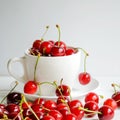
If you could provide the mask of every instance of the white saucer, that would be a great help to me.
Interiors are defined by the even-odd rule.
[[[84,96],[89,92],[93,91],[94,90],[99,86],[99,82],[95,79],[92,79],[90,83],[87,85],[80,85],[79,88],[77,87],[73,89],[71,93],[72,99],[79,98],[83,97]],[[24,84],[22,82],[18,81],[19,83],[15,89],[18,93],[19,92],[23,93],[26,97],[28,99],[33,101],[34,100],[37,98],[42,97],[40,98],[51,99],[55,99],[58,97],[56,96],[40,96],[36,94],[33,95],[24,93],[23,88]]]

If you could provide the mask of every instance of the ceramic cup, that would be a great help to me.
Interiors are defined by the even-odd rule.
[[[37,65],[36,72],[36,80],[39,82],[50,82],[57,81],[55,82],[59,85],[62,78],[63,80],[63,84],[69,85],[68,86],[72,89],[73,88],[76,80],[78,80],[78,75],[80,67],[81,55],[81,53],[78,49],[75,54],[70,55],[66,56],[60,56],[54,57],[40,56],[40,58]],[[29,49],[25,51],[25,55],[22,57],[17,57],[13,58],[8,61],[8,66],[7,64],[8,71],[12,77],[13,77],[17,80],[20,80],[20,82],[24,82],[24,83],[29,80],[33,80],[34,78],[34,68],[36,63],[37,57],[38,56],[34,56],[29,53]],[[51,85],[47,84],[43,84],[42,86],[41,84],[41,93],[39,93],[43,96],[54,96],[55,94],[55,87],[54,87]],[[17,69],[15,69],[14,65],[18,63],[16,62],[21,63],[23,70],[23,76],[19,75],[19,70]]]

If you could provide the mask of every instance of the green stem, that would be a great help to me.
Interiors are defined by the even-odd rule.
[[[46,30],[45,31],[41,37],[41,40],[44,40],[44,37],[48,30],[49,26],[46,26]]]
[[[59,42],[58,46],[60,46],[60,39],[61,33],[59,25],[56,25],[56,26],[58,30],[58,42]]]
[[[2,102],[7,98],[8,94],[9,94],[15,89],[18,84],[17,80],[16,82],[15,80],[15,85],[4,98],[2,99],[0,103],[4,103]]]
[[[28,107],[32,113],[33,113],[37,120],[39,120],[38,116],[36,114],[27,102],[24,95],[22,95],[22,98],[25,103]]]
[[[85,55],[84,60],[84,72],[86,72],[86,62],[87,56],[88,56],[90,55],[86,52],[87,51],[82,48],[75,48],[78,49],[82,50]]]
[[[36,81],[36,71],[38,63],[40,56],[40,54],[38,54],[37,59],[35,64],[34,73],[34,81]]]

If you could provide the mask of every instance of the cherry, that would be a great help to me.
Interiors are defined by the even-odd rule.
[[[96,111],[98,111],[98,109],[99,107],[98,107],[98,104],[95,101],[89,101],[85,103],[85,105],[84,105],[84,109],[87,109],[87,111],[85,111],[86,117],[92,117],[95,116],[97,114],[95,113]],[[91,113],[90,111],[92,111]],[[91,110],[89,111],[89,110]],[[95,111],[95,112],[94,112]]]
[[[78,79],[80,83],[80,84],[84,85],[88,84],[91,80],[91,75],[87,72],[86,71],[86,59],[88,55],[88,53],[84,50],[81,48],[81,50],[85,53],[84,64],[84,72],[82,72],[78,75]]]
[[[7,97],[7,104],[8,104],[12,103],[19,104],[21,100],[21,93],[17,92],[12,92],[8,94]]]
[[[76,115],[72,113],[69,113],[68,115],[67,113],[63,120],[78,120]]]
[[[88,92],[90,93],[86,94],[84,101],[86,102],[89,101],[96,101],[94,102],[99,103],[99,97],[96,93],[92,92]]]
[[[71,113],[75,114],[76,115],[78,120],[82,120],[82,119],[84,116],[84,111],[80,109],[78,108],[80,107],[72,107],[71,109]]]
[[[39,50],[40,48],[40,47],[42,40],[35,40],[33,43],[32,48],[35,49]]]
[[[50,110],[56,109],[57,107],[57,105],[55,101],[50,100],[46,100],[44,104],[44,107]]]
[[[29,81],[27,81],[24,86],[24,92],[28,94],[32,94],[36,93],[36,92],[38,88],[38,86],[36,82],[31,80]]]
[[[34,100],[33,103],[34,104],[40,104],[38,105],[43,106],[46,100],[42,98],[38,98]]]
[[[57,106],[57,110],[59,111],[63,109],[67,109],[68,111],[68,105],[65,104],[67,103],[59,103]]]
[[[107,105],[111,107],[112,107],[113,110],[117,109],[117,103],[114,99],[110,98],[109,98],[105,100],[103,104],[103,105]]]
[[[44,116],[42,120],[56,120],[53,116],[49,115],[45,115],[47,116]]]
[[[69,102],[70,109],[73,107],[83,107],[82,102],[80,100],[76,99],[72,100]]]
[[[71,91],[70,90],[69,86],[62,84],[58,86],[55,92],[57,96],[62,96],[60,95],[65,96],[69,96]]]
[[[32,110],[36,113],[39,112],[43,112],[43,114],[45,110],[43,109],[42,108],[40,104],[34,104],[31,106]]]
[[[62,47],[61,47],[54,45],[51,49],[51,56],[65,56],[65,49]]]
[[[56,120],[62,120],[63,118],[62,114],[57,110],[50,110],[49,115],[53,116]]]
[[[116,92],[112,95],[112,99],[113,99],[117,102],[117,106],[120,107],[120,92],[118,92],[120,91]]]
[[[51,42],[47,41],[43,41],[40,46],[40,51],[43,55],[47,56],[50,55],[51,51],[51,49],[53,46],[53,44]]]
[[[66,49],[66,53],[65,51],[66,55],[71,55],[76,53],[76,50],[73,48],[67,47]]]
[[[114,116],[114,111],[111,107],[107,105],[102,105],[104,106],[100,107],[98,111],[100,112],[98,115],[99,120],[112,120],[112,119]]]
[[[63,103],[65,103],[69,104],[70,100],[67,96],[65,96],[61,95],[63,96],[58,96],[57,101],[56,100],[57,104]]]
[[[27,105],[24,101],[22,104],[22,109],[27,109],[29,104],[30,108],[32,106],[32,102],[31,101],[27,101]]]
[[[29,108],[23,109],[23,112],[22,113],[24,118],[27,117],[29,117],[32,113]]]

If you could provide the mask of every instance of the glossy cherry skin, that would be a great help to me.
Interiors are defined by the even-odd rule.
[[[50,52],[51,56],[65,56],[65,49],[61,47],[54,45],[51,50],[51,54]]]
[[[40,48],[40,47],[42,40],[35,40],[33,43],[32,48],[34,48],[39,50]]]
[[[80,73],[78,77],[80,84],[84,85],[88,84],[91,80],[91,78],[90,74],[86,72],[81,72],[83,73]]]
[[[76,115],[72,113],[68,113],[70,114],[66,114],[66,116],[62,119],[65,120],[78,120]]]
[[[38,88],[38,86],[36,82],[35,81],[31,81],[31,80],[27,82],[26,82],[24,86],[24,92],[28,94],[32,94],[36,93],[36,92]]]
[[[113,108],[113,110],[116,110],[117,108],[117,103],[114,99],[110,98],[109,98],[105,100],[103,104],[103,105],[107,105]]]
[[[50,110],[56,109],[57,107],[57,105],[55,101],[50,100],[46,100],[44,104],[44,107]]]
[[[42,98],[38,98],[34,100],[33,103],[34,104],[40,104],[38,105],[43,106],[46,100]]]
[[[59,111],[63,109],[69,110],[68,109],[68,105],[67,107],[66,103],[59,103],[57,106],[57,110]]]
[[[24,118],[27,117],[29,117],[32,113],[29,108],[23,109],[23,112],[22,113]]]
[[[69,105],[70,109],[73,107],[83,107],[82,102],[80,100],[76,99],[75,99],[71,101],[70,100]]]
[[[71,91],[69,87],[69,86],[62,84],[63,85],[59,85],[55,92],[57,96],[63,96],[61,95],[65,96],[69,96]]]
[[[57,110],[50,110],[49,115],[53,116],[56,120],[62,120],[63,118],[62,114]]]
[[[57,41],[57,43],[56,41],[54,45],[56,45],[56,46],[64,48],[66,51],[66,44],[62,41]]]
[[[112,120],[114,116],[114,111],[110,106],[104,105],[103,106],[98,109],[100,110],[98,110],[101,114],[98,113],[98,116],[99,120]]]
[[[117,102],[117,106],[120,107],[120,92],[117,92],[112,95],[112,99],[113,99]]]
[[[85,111],[86,117],[92,117],[96,115],[96,113],[94,113],[98,111],[99,108],[97,103],[94,101],[89,101],[85,103],[84,108],[88,110],[94,111],[96,111],[94,112],[89,112]]]
[[[69,55],[75,54],[76,52],[77,51],[73,48],[66,48],[66,56]]]
[[[7,104],[13,103],[18,104],[19,104],[22,98],[21,95],[21,93],[17,92],[12,92],[8,94],[7,97]]]
[[[56,120],[53,116],[49,115],[45,115],[47,116],[44,116],[42,120]]]
[[[27,104],[25,102],[22,103],[22,109],[25,109],[28,108],[28,105],[29,105],[30,108],[32,106],[33,103],[31,101],[27,101]],[[29,104],[27,105],[27,104]]]
[[[86,94],[84,101],[86,102],[91,101],[96,101],[94,102],[99,103],[99,97],[96,93],[92,92],[88,92],[90,93]]]
[[[53,46],[53,44],[51,42],[47,41],[43,41],[40,46],[40,51],[42,54],[43,55],[47,56],[51,53],[51,49]]]
[[[65,103],[69,104],[70,100],[67,96],[58,96],[57,101],[56,100],[57,104],[63,103]]]

